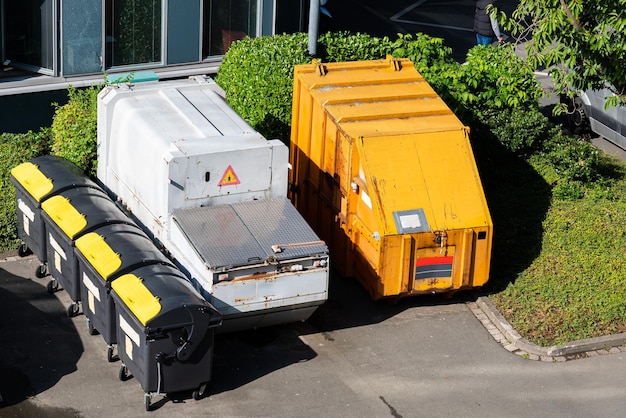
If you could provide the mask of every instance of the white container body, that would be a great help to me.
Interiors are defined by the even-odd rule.
[[[172,82],[140,83],[134,86],[118,85],[104,87],[98,98],[98,162],[97,177],[133,214],[158,240],[164,240],[168,233],[168,215],[176,209],[215,205],[248,200],[287,196],[288,148],[278,140],[267,140],[254,130],[229,107],[218,93],[219,87],[209,79],[199,78]]]
[[[220,332],[305,320],[327,299],[329,270],[327,249],[287,199],[288,149],[280,140],[267,140],[252,128],[226,104],[217,85],[209,78],[197,77],[189,80],[106,86],[98,96],[98,163],[97,176],[109,193],[121,201],[136,220],[167,252],[203,296],[219,310],[225,320]],[[267,240],[260,253],[248,254],[246,245],[236,245],[235,264],[225,265],[213,262],[222,242],[229,240],[233,235],[219,219],[221,210],[243,201],[253,232],[248,231],[249,224],[241,227],[243,243]],[[303,238],[312,243],[311,252],[283,253],[280,261],[273,260],[268,243],[280,245],[300,244]],[[184,214],[195,208],[193,222],[184,225],[175,221],[174,213]],[[217,276],[229,278],[219,282]]]

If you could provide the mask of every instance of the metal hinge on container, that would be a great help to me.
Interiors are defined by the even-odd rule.
[[[445,242],[447,238],[447,234],[446,234],[445,230],[437,230],[439,231],[434,231],[434,240],[433,238],[434,243],[440,246],[440,253],[443,253],[444,246],[446,245]]]
[[[391,55],[387,55],[387,59],[390,63],[394,71],[400,71],[402,68],[402,64],[400,59],[392,57]]]
[[[316,67],[316,72],[317,72],[319,76],[324,76],[326,75],[328,71],[326,66],[325,66],[320,62],[316,60],[313,60],[312,62]]]

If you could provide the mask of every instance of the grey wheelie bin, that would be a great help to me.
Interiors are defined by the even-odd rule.
[[[104,191],[89,187],[76,187],[62,192],[48,199],[41,204],[42,210],[42,216],[48,236],[47,245],[48,272],[52,278],[48,285],[48,292],[54,293],[60,286],[67,291],[73,302],[67,309],[68,316],[72,317],[78,314],[81,295],[77,258],[74,252],[74,243],[76,239],[104,225],[115,224],[128,224],[135,225],[133,221],[114,203]]]
[[[119,374],[120,380],[125,381],[132,375],[139,381],[145,393],[145,408],[150,410],[152,396],[185,391],[193,391],[192,397],[197,400],[203,396],[212,375],[214,328],[222,324],[221,315],[212,305],[199,295],[190,282],[180,276],[176,269],[165,265],[150,265],[142,267],[120,277],[112,283],[112,293],[117,309],[118,354],[122,362]]]
[[[38,278],[44,277],[47,273],[46,229],[45,224],[41,218],[41,204],[47,199],[63,191],[74,187],[85,186],[100,189],[98,185],[92,181],[76,166],[70,162],[60,157],[48,155],[44,155],[18,165],[11,170],[11,180],[15,187],[16,191],[17,219],[18,235],[22,242],[18,252],[22,256],[27,254],[30,249],[41,262],[35,273]]]
[[[155,264],[171,264],[170,260],[157,248],[149,237],[137,226],[125,224],[114,224],[103,226],[78,238],[75,242],[75,251],[78,261],[78,269],[83,309],[91,335],[100,332],[107,345],[107,361],[113,361],[113,351],[116,344],[116,320],[115,307],[110,293],[112,282],[122,275],[144,265]]]

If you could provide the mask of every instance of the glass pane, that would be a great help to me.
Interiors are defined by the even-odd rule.
[[[102,71],[102,13],[101,0],[63,0],[62,5],[63,37],[62,35],[63,65],[62,71],[64,75],[93,73]]]
[[[222,55],[227,51],[231,43],[246,36],[255,37],[257,32],[257,0],[204,0],[203,7],[203,57]]]
[[[276,4],[275,33],[293,33],[305,31],[308,29],[305,25],[308,23],[309,2],[304,0],[276,0]]]
[[[196,0],[168,0],[167,16],[166,20],[167,24],[167,64],[187,63],[200,61],[200,11],[201,3]]]
[[[162,0],[107,0],[106,17],[106,67],[146,63],[156,63],[161,62],[161,28]]]
[[[54,49],[53,41],[54,37],[54,25],[53,0],[24,0],[19,2],[15,1],[4,2],[5,12],[5,34],[6,58],[16,63],[49,69],[53,69]]]

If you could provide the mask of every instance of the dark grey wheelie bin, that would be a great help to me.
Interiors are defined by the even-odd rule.
[[[78,269],[83,309],[91,335],[100,332],[107,345],[107,361],[113,361],[113,351],[116,344],[116,321],[115,307],[110,293],[111,289],[111,283],[120,276],[141,266],[152,264],[166,264],[173,265],[169,259],[158,249],[147,235],[137,226],[125,224],[114,224],[103,226],[78,238],[75,242],[75,251],[78,261]]]
[[[41,203],[42,215],[48,236],[47,245],[48,272],[52,278],[48,285],[48,292],[52,293],[58,289],[59,285],[67,291],[73,302],[67,309],[68,316],[72,317],[78,314],[81,298],[80,281],[78,273],[78,262],[74,252],[74,244],[75,240],[101,226],[120,223],[135,225],[133,221],[114,203],[104,191],[89,187],[76,187],[61,192]]]
[[[47,199],[65,190],[79,186],[85,186],[100,189],[98,185],[87,177],[76,165],[60,157],[48,155],[44,155],[18,165],[11,170],[11,180],[15,187],[16,191],[17,219],[18,235],[22,242],[19,249],[19,254],[24,257],[30,249],[41,262],[35,273],[38,278],[44,277],[47,273],[46,229],[45,224],[41,218],[41,204]]]
[[[204,395],[207,384],[211,381],[214,340],[214,327],[221,325],[222,319],[218,311],[208,302],[198,294],[191,284],[174,268],[164,265],[149,265],[137,269],[120,277],[112,283],[112,293],[118,316],[118,354],[122,362],[119,374],[120,381],[128,380],[129,373],[139,381],[145,393],[145,409],[150,410],[152,396],[185,391],[193,391],[193,398],[197,400]]]

